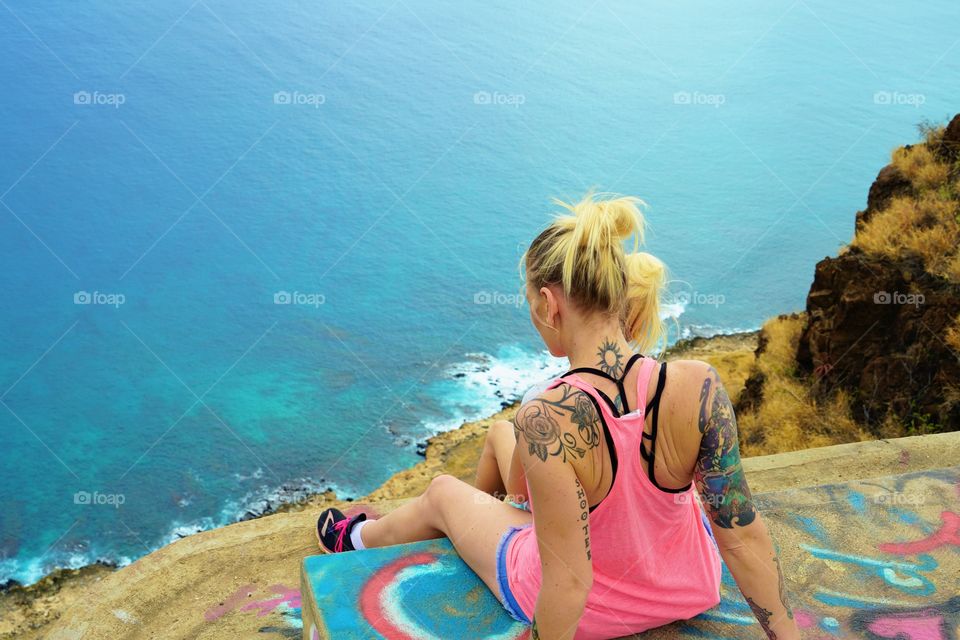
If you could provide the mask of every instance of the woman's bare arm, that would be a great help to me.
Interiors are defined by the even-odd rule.
[[[740,459],[736,418],[730,401],[716,371],[711,367],[705,367],[706,372],[700,391],[698,425],[701,436],[700,447],[695,469],[695,481],[723,558],[748,604],[768,637],[774,640],[791,640],[800,637],[787,597],[782,569],[770,535],[760,515],[755,508]]]
[[[516,418],[518,438],[516,450],[525,472],[535,510],[534,518],[542,569],[542,585],[537,600],[531,635],[532,639],[543,638],[558,639],[573,638],[585,605],[592,584],[593,576],[590,548],[589,509],[586,494],[570,461],[573,455],[583,455],[585,445],[579,439],[577,427],[571,421],[574,405],[567,406],[559,400],[568,396],[556,388],[522,407]],[[571,449],[570,442],[578,445]]]

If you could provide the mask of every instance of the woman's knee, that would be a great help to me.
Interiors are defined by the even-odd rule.
[[[481,455],[495,457],[498,447],[502,448],[504,442],[506,442],[506,438],[513,439],[513,424],[505,420],[499,420],[492,423],[488,429]]]
[[[489,432],[489,437],[499,437],[503,435],[508,435],[513,436],[514,432],[514,425],[512,422],[505,420],[497,420],[490,425]]]
[[[433,478],[422,496],[422,498],[436,506],[451,494],[451,490],[457,484],[461,482],[458,478],[448,474],[442,474]]]
[[[490,425],[485,443],[486,447],[492,450],[512,446],[515,442],[515,432],[513,423],[505,420],[498,420]]]

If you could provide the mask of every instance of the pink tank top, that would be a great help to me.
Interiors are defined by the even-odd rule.
[[[564,382],[590,395],[601,413],[617,456],[616,474],[610,492],[589,514],[593,576],[593,584],[575,637],[579,639],[616,638],[694,616],[720,603],[721,561],[692,486],[671,493],[657,487],[641,466],[645,407],[617,417],[598,391],[573,372],[555,380],[548,388],[553,388]],[[506,572],[511,592],[526,616],[532,620],[542,579],[536,535],[536,507],[532,502],[533,524],[515,533],[506,550]],[[647,396],[647,387],[657,360],[643,357],[637,381],[637,402],[642,405]],[[652,445],[643,449],[651,470],[656,452],[654,425]],[[656,420],[665,371],[662,372],[652,417]]]

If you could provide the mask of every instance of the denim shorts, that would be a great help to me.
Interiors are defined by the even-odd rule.
[[[711,527],[709,520],[706,515],[705,512],[701,511],[701,519],[704,526],[708,534],[714,545],[718,548],[718,546]]]
[[[521,623],[529,625],[531,621],[526,616],[516,600],[510,589],[506,568],[506,555],[509,542],[516,533],[530,525],[515,527],[509,527],[499,541],[496,553],[496,577],[499,589],[499,599],[510,616]]]

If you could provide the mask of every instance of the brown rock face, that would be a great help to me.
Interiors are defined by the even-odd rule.
[[[942,139],[939,146],[936,151],[937,155],[943,160],[949,162],[955,162],[960,160],[960,115],[956,115],[946,128]]]
[[[866,209],[856,213],[856,228],[858,232],[874,213],[882,209],[896,196],[911,194],[912,186],[908,179],[894,166],[888,165],[882,169],[869,190]]]
[[[908,429],[944,431],[960,429],[960,354],[953,352],[944,339],[947,331],[960,313],[960,285],[926,272],[919,257],[897,260],[867,255],[855,247],[834,258],[826,258],[816,265],[815,277],[807,299],[807,323],[801,335],[796,359],[801,370],[813,376],[815,393],[822,398],[835,389],[844,389],[851,394],[856,418],[874,430],[890,412]],[[902,173],[891,165],[883,168],[869,191],[867,210],[857,213],[857,233],[874,212],[882,210],[894,196],[913,194],[913,187]],[[960,114],[951,121],[934,151],[943,161],[960,161]]]
[[[906,425],[938,432],[960,429],[960,408],[949,388],[960,380],[960,358],[944,343],[944,334],[960,311],[960,286],[925,272],[919,259],[894,262],[851,250],[838,257],[825,259],[817,264],[815,278],[807,299],[808,321],[801,335],[797,357],[800,369],[813,376],[815,393],[823,397],[839,387],[851,393],[856,418],[870,428],[876,428],[891,411]]]

